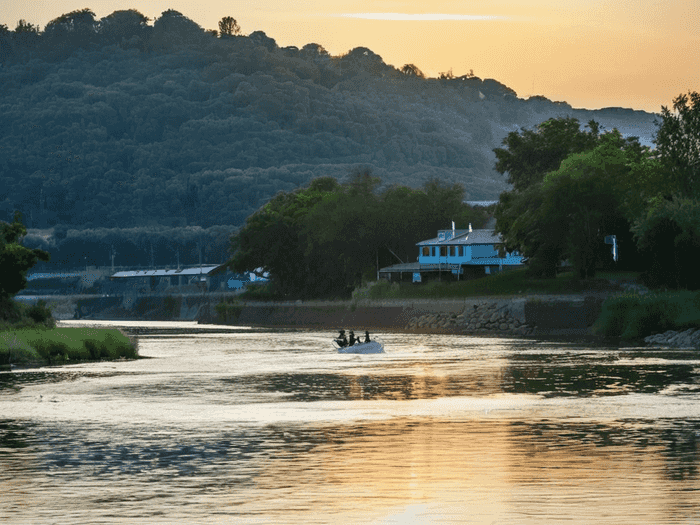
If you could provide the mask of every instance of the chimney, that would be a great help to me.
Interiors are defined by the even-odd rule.
[[[469,223],[469,231],[471,234],[472,230],[472,225],[473,224]]]

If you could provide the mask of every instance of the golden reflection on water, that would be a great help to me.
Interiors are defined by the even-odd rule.
[[[341,523],[608,524],[700,524],[700,412],[697,396],[686,388],[698,359],[689,355],[680,360],[688,368],[670,377],[659,393],[639,393],[646,385],[622,379],[611,363],[630,363],[631,357],[584,349],[581,353],[544,346],[512,348],[505,342],[450,336],[435,337],[387,335],[392,351],[380,356],[347,356],[322,351],[327,335],[310,332],[268,334],[252,333],[144,337],[140,351],[151,359],[130,362],[77,365],[46,374],[66,374],[63,380],[34,381],[17,390],[0,391],[0,422],[11,421],[0,432],[0,521],[10,523],[271,523]],[[589,383],[587,358],[610,373],[609,381]],[[666,365],[658,360],[650,365],[650,373]],[[568,381],[559,391],[547,382]],[[573,386],[591,390],[573,395]],[[628,395],[601,395],[610,392],[634,392]]]

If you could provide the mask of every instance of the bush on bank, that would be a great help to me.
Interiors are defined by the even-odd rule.
[[[98,329],[86,327],[66,327],[50,329],[42,328],[22,328],[0,332],[0,364],[63,364],[71,362],[125,359],[134,359],[138,357],[138,348],[136,342],[117,329]]]
[[[659,292],[642,295],[633,293],[610,297],[603,303],[601,313],[593,328],[594,332],[601,335],[626,339],[640,339],[647,336],[669,330],[684,330],[695,327],[700,327],[700,293],[691,291],[677,291],[675,292]]]
[[[448,298],[459,298],[475,296],[546,294],[557,294],[580,293],[592,290],[615,288],[608,279],[618,278],[622,275],[601,272],[598,279],[580,280],[575,272],[564,272],[551,279],[533,278],[526,267],[476,279],[449,282],[437,281],[418,283],[390,283],[383,280],[353,296],[357,299],[363,298],[376,299],[400,299],[423,298],[431,299]]]
[[[0,297],[0,331],[21,328],[28,328],[32,327],[45,328],[55,328],[55,320],[52,315],[51,308],[44,300],[40,300],[34,305],[26,305],[6,297]]]

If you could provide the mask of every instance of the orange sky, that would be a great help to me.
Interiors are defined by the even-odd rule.
[[[22,3],[3,0],[0,21],[13,30],[20,17],[43,28],[51,19],[73,10],[90,7],[99,18],[119,9],[135,8],[152,19],[168,8],[176,9],[207,29],[213,29],[224,15],[238,19],[244,35],[260,29],[282,46],[294,45],[299,47],[311,42],[321,44],[333,55],[361,46],[370,48],[388,63],[398,67],[412,62],[430,77],[451,68],[456,76],[471,71],[481,78],[493,78],[512,88],[523,98],[536,94],[555,100],[565,100],[575,107],[595,108],[617,106],[659,112],[661,105],[671,106],[673,98],[681,93],[700,90],[700,0],[498,0],[462,2],[451,0],[435,0],[428,3],[415,0],[311,0],[291,3],[286,0],[262,0],[258,2],[203,0],[195,3],[190,0],[31,0]]]

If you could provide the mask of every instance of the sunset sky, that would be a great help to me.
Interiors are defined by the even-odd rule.
[[[700,90],[700,0],[509,0],[473,1],[435,0],[431,2],[412,0],[312,0],[291,3],[286,0],[263,0],[256,2],[205,0],[158,0],[150,1],[128,0],[29,0],[25,2],[1,0],[0,21],[13,30],[20,18],[44,28],[50,20],[73,10],[90,7],[100,19],[116,10],[134,8],[153,19],[169,8],[176,9],[206,29],[215,29],[223,16],[236,17],[245,35],[260,29],[282,46],[301,46],[312,42],[321,44],[332,54],[342,54],[355,47],[367,47],[396,67],[412,62],[430,77],[451,69],[456,76],[472,71],[479,77],[495,79],[514,89],[523,99],[533,94],[570,103],[573,107],[594,108],[617,106],[658,112],[662,105],[671,106],[673,98],[679,94]]]

